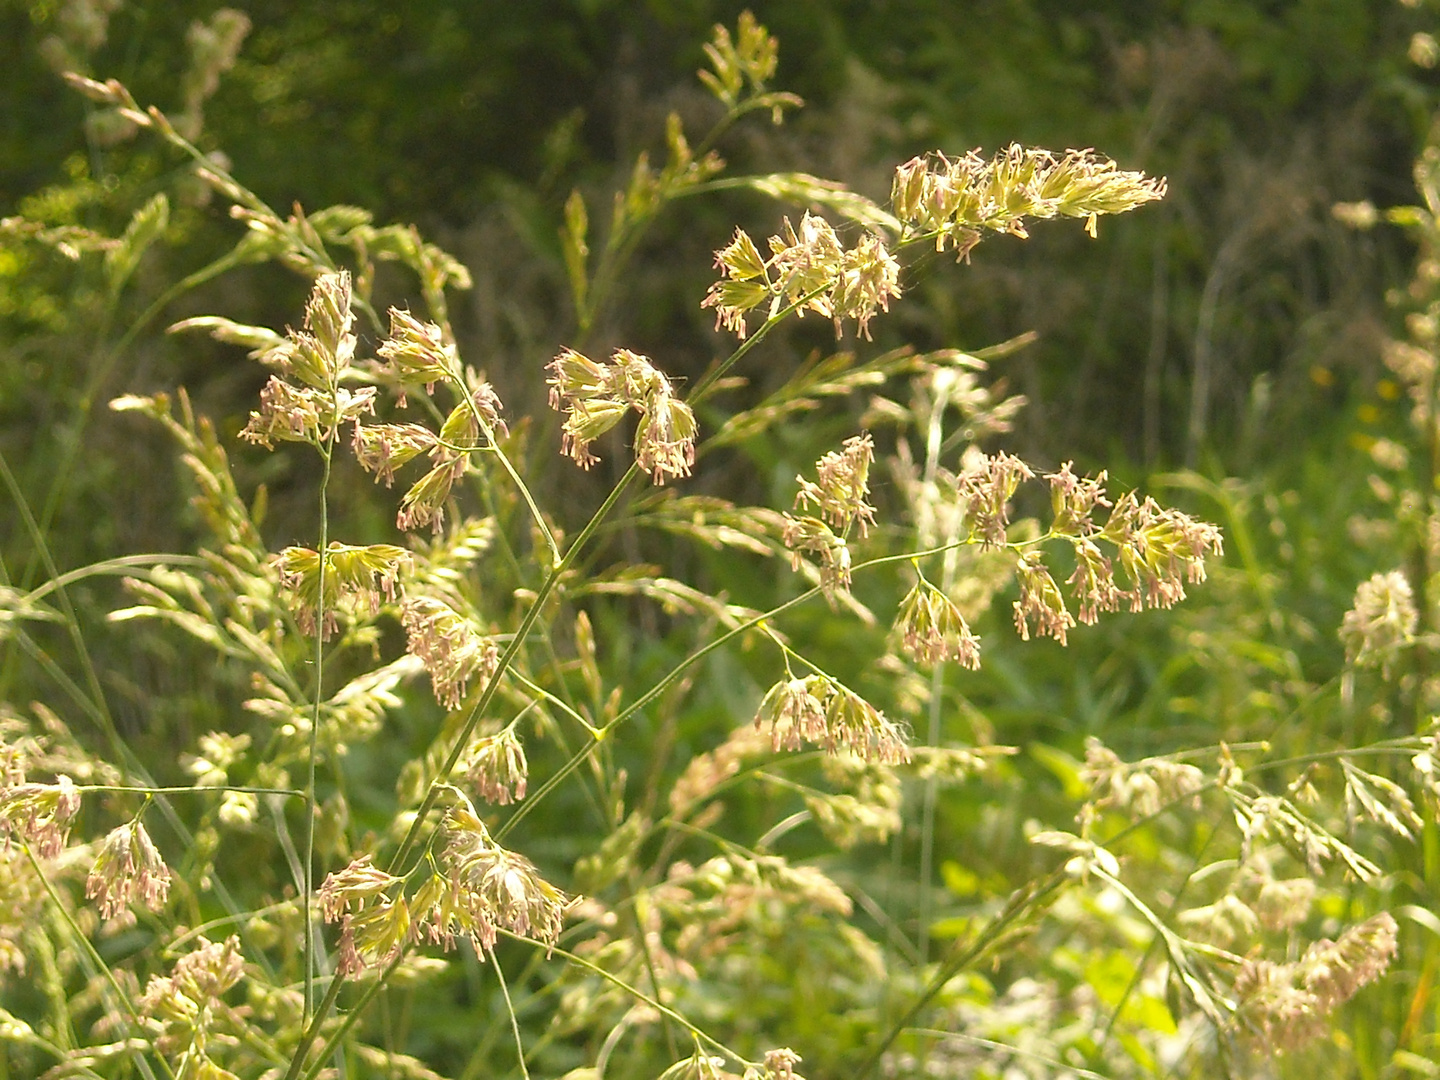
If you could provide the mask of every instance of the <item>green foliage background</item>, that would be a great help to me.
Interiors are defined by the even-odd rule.
[[[1102,225],[1093,242],[1077,229],[1037,228],[1028,243],[986,242],[966,268],[928,274],[876,330],[872,355],[894,346],[980,348],[1034,330],[1037,344],[995,362],[994,373],[1030,400],[1005,446],[1050,468],[1067,459],[1158,490],[1226,528],[1228,562],[1180,609],[1077,630],[1069,647],[1014,641],[1003,601],[978,627],[987,644],[985,669],[945,683],[946,737],[1022,748],[995,776],[943,794],[931,828],[912,815],[893,848],[820,858],[855,891],[876,890],[875,939],[909,936],[927,915],[944,940],[1040,871],[1026,827],[1070,828],[1086,736],[1097,736],[1127,759],[1213,743],[1269,740],[1289,753],[1415,730],[1414,701],[1380,686],[1367,712],[1327,695],[1345,676],[1337,629],[1357,584],[1407,550],[1399,532],[1357,531],[1355,519],[1386,516],[1366,451],[1376,438],[1406,439],[1407,408],[1379,361],[1381,338],[1397,325],[1385,299],[1409,280],[1414,245],[1397,231],[1353,232],[1331,216],[1336,201],[1414,202],[1411,164],[1435,106],[1434,79],[1404,58],[1426,15],[1384,0],[773,1],[755,12],[782,43],[778,85],[808,102],[784,127],[736,127],[719,148],[736,172],[794,170],[837,179],[883,204],[894,164],[926,149],[1097,146],[1126,168],[1169,177],[1165,202]],[[713,23],[733,24],[742,5],[707,1],[372,4],[255,2],[241,55],[206,105],[201,149],[223,149],[238,176],[273,206],[362,205],[381,223],[410,221],[469,266],[476,288],[452,301],[461,354],[491,377],[514,416],[535,415],[534,445],[559,441],[543,400],[543,367],[575,331],[558,229],[573,188],[603,209],[641,150],[661,157],[666,112],[701,130],[715,107],[692,78]],[[147,331],[119,352],[113,338],[179,278],[227,249],[236,227],[196,189],[111,312],[101,282],[30,249],[0,249],[0,444],[30,505],[50,508],[49,543],[61,570],[118,553],[189,550],[201,529],[169,443],[102,407],[114,394],[185,387],[229,441],[244,423],[264,375],[222,346],[158,333],[168,322],[206,311],[269,327],[294,321],[308,286],[244,266],[161,307]],[[186,165],[152,140],[106,144],[42,57],[62,11],[56,0],[0,0],[0,213],[117,234],[149,195],[173,188]],[[760,235],[774,229],[774,203],[737,192],[670,206],[644,239],[591,340],[663,356],[672,374],[697,379],[717,350],[704,295],[712,256],[739,223]],[[236,706],[235,672],[201,668],[182,644],[100,631],[95,641],[123,733],[149,753],[189,744]],[[1048,976],[1122,1011],[1146,928],[1074,901],[1037,929],[974,995],[1005,994],[1043,958]],[[1403,1076],[1392,1055],[1403,1027],[1424,1059],[1436,1054],[1436,936],[1408,927],[1403,967],[1340,1023],[1328,1049],[1352,1076]],[[131,1],[117,8],[87,73],[121,78],[140,100],[177,108],[187,28],[214,5]],[[793,479],[849,430],[853,415],[792,425],[730,453],[691,490],[780,506]],[[863,1043],[863,1019],[831,1013],[857,996],[784,978],[821,958],[778,954],[756,1016],[781,1016],[836,1076]],[[268,490],[267,541],[277,548],[307,535],[317,483],[300,458],[234,451],[242,491]],[[715,743],[763,676],[710,668],[674,732],[657,719],[641,735],[676,739],[673,763]],[[691,643],[649,613],[598,627],[617,683],[663,672]],[[761,608],[779,587],[739,557],[679,552],[644,536],[627,555],[685,560],[709,590]],[[465,1060],[445,1027],[493,1003],[474,974],[411,1022],[415,1042],[447,1061]],[[1440,863],[1433,825],[1420,845],[1396,844],[1388,904],[1434,908]],[[845,671],[883,648],[884,628],[856,632],[817,609],[796,630],[831,668]],[[365,475],[339,473],[334,507],[356,543],[390,536]],[[1174,826],[1132,853],[1162,884],[1208,845],[1205,826]],[[598,837],[561,827],[584,812],[577,797],[547,806],[545,859],[570,866]],[[0,549],[10,583],[33,584],[44,572],[9,499],[0,518]],[[421,741],[416,727],[363,751],[355,772],[384,790]],[[794,364],[836,349],[829,325],[810,319],[789,330],[774,355]],[[560,458],[540,466],[552,502],[593,500],[593,489]],[[888,865],[913,876],[926,829],[934,838],[932,881],[882,895]],[[0,688],[17,709],[46,691],[10,652]],[[990,1010],[993,1037],[1021,1038],[1024,1012],[1012,996]],[[1325,913],[1332,921],[1369,914],[1372,902],[1338,888]],[[778,362],[747,391],[755,400],[790,374]],[[1130,1020],[1162,1027],[1155,999],[1136,1000]],[[115,598],[98,588],[76,596],[95,619]],[[772,819],[759,798],[733,811],[744,824]],[[1299,1057],[1283,1068],[1298,1076],[1324,1057]],[[407,287],[382,276],[376,301]]]

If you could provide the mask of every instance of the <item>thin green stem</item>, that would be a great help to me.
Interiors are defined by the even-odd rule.
[[[386,869],[395,875],[414,848],[428,816],[463,753],[474,730],[490,706],[505,674],[509,671],[554,588],[583,551],[641,471],[638,464],[632,463],[541,584],[492,675],[456,736],[453,747],[432,780],[405,835]],[[755,334],[700,380],[688,398],[696,401],[731,367],[772,330],[774,326],[809,299],[808,295],[770,317]],[[576,754],[496,833],[497,842],[546,794],[587,758],[621,717],[603,727],[594,742]],[[296,1049],[296,1062],[304,1057],[314,1039],[325,1005],[320,1014],[313,1016]],[[620,716],[627,716],[665,690],[678,676],[678,671]],[[337,972],[331,986],[336,992],[346,976]],[[285,1080],[294,1080],[298,1067],[293,1061]],[[718,643],[699,651],[694,659],[709,653]],[[777,612],[800,602],[799,598],[778,608]],[[316,721],[312,728],[312,741],[318,725],[318,701]],[[819,589],[812,589],[800,599],[811,596]]]
[[[346,980],[338,971],[331,979],[325,996],[313,1014],[294,1052],[284,1080],[295,1080],[304,1066],[308,1049],[313,1043],[325,1018],[333,1007]],[[359,1018],[360,1012],[378,990],[383,981],[383,977],[372,984],[324,1045],[316,1058],[316,1065],[306,1076],[306,1080],[313,1080],[341,1038]],[[397,957],[386,970],[384,976],[388,975],[400,961],[401,957]]]
[[[640,472],[638,465],[632,464],[541,586],[498,663],[497,668],[456,736],[453,748],[432,780],[408,830],[387,867],[387,872],[394,874],[413,850],[425,821],[468,744],[470,737],[492,702],[501,683],[559,579],[569,567],[602,521],[619,501],[628,486]],[[285,1080],[295,1080],[301,1062],[318,1032],[319,1023],[346,977],[338,971],[332,981],[332,991],[301,1037]],[[347,1025],[352,1022],[369,998],[369,992],[347,1017]],[[324,1061],[333,1037],[318,1061]],[[386,976],[382,975],[376,984],[383,983]]]
[[[561,561],[561,553],[552,531],[529,489],[509,458],[500,447],[492,427],[483,416],[473,395],[469,390],[461,372],[454,372],[450,378],[459,389],[464,402],[474,421],[483,434],[488,445],[482,449],[494,455],[510,478],[550,550],[552,567]],[[456,451],[467,453],[475,451],[476,447],[452,447]],[[438,441],[441,446],[448,445]]]
[[[956,1041],[997,1051],[1009,1056],[1030,1060],[1055,1070],[1051,1075],[1073,1076],[1082,1080],[1112,1080],[1112,1078],[1072,1064],[1054,1059],[1042,1054],[1026,1050],[1001,1042],[959,1032],[925,1028],[909,1028],[909,1034],[930,1037],[938,1041]]]
[[[1041,882],[1032,884],[1014,893],[1006,905],[966,947],[957,949],[943,961],[925,989],[900,1018],[895,1022],[853,1074],[853,1080],[863,1080],[872,1073],[885,1053],[900,1035],[910,1027],[913,1021],[955,977],[973,964],[1014,924],[1057,890],[1069,877],[1063,866]]]
[[[303,901],[302,917],[305,930],[304,955],[304,1017],[308,1020],[311,1016],[319,930],[314,921],[313,904],[313,863],[317,808],[316,789],[319,729],[324,691],[323,674],[329,527],[328,518],[328,491],[333,455],[333,441],[319,445],[323,463],[323,471],[319,494],[318,591],[315,614],[314,677],[313,709],[308,748],[307,777],[305,792],[305,852],[301,868]]]
[[[601,730],[593,726],[575,709],[558,697],[512,668],[508,673],[508,677],[514,680],[535,695],[546,700],[583,727],[592,738],[598,737]]]
[[[272,795],[287,797],[305,797],[303,790],[284,788],[252,787],[236,785],[196,786],[145,786],[96,784],[92,785],[74,785],[74,790],[81,793],[92,792],[138,794],[150,797],[158,795],[207,795],[219,792],[233,792]]]
[[[458,733],[453,747],[432,781],[410,827],[388,866],[388,873],[396,873],[414,847],[425,819],[467,746],[470,737],[496,695],[503,676],[507,673],[560,578],[569,568],[604,519],[619,501],[630,484],[640,473],[639,465],[632,464],[572,543],[559,563],[554,567],[537,592],[498,663],[497,668]]]
[[[501,930],[501,934],[514,940],[542,948],[606,980],[638,1001],[648,1005],[689,1032],[694,1038],[711,1046],[731,1060],[744,1065],[754,1064],[695,1025],[682,1015],[611,972],[578,955],[559,947]]]
[[[64,624],[84,672],[88,693],[94,704],[94,716],[118,764],[127,760],[125,746],[112,717],[82,633],[77,616],[69,598],[68,591],[62,587],[56,590],[64,618]],[[61,577],[43,533],[35,519],[4,454],[0,450],[0,476],[14,501],[36,552],[44,567],[49,580],[54,581]]]
[[[529,1074],[525,1059],[526,1055],[523,1040],[519,1029],[518,1020],[503,973],[494,952],[493,947],[486,950],[500,987],[505,1003],[516,1045],[517,1056],[523,1080],[529,1080]]]
[[[639,899],[640,893],[637,868],[632,864],[627,875],[626,886],[628,893],[629,920],[633,928],[635,944],[641,956],[655,999],[661,1000],[661,986],[648,933],[642,921]],[[666,1047],[672,1059],[679,1057],[671,1021],[662,1014]]]
[[[765,622],[811,599],[825,590],[818,584],[766,612],[736,626],[692,652],[632,704],[622,710],[600,729],[600,737],[567,760],[495,833],[495,840],[501,840],[510,831],[598,747],[612,730],[662,695],[694,665],[735,638],[763,626]],[[949,547],[970,545],[972,541],[966,540],[921,551],[879,557],[859,563],[852,567],[852,575],[871,568],[944,552]]]

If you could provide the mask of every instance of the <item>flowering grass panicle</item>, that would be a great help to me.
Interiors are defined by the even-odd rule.
[[[176,960],[169,976],[152,976],[138,1002],[138,1012],[158,1028],[154,1046],[170,1060],[172,1075],[208,1080],[228,1080],[237,1075],[222,1067],[215,1058],[234,1053],[246,1031],[248,1017],[243,1009],[227,1006],[223,996],[241,981],[245,973],[238,935],[213,943],[201,935],[198,947]]]
[[[1165,181],[1118,169],[1115,163],[1086,150],[1071,150],[1058,157],[1047,150],[1013,145],[987,159],[976,150],[952,159],[941,153],[914,158],[897,168],[892,187],[892,205],[896,215],[917,237],[933,237],[938,252],[952,246],[961,259],[980,241],[981,229],[1026,237],[1025,219],[1047,219],[1059,216],[1085,218],[1087,231],[1094,235],[1097,215],[1123,213],[1165,196]]]
[[[1382,974],[1396,954],[1398,928],[1392,915],[1384,912],[1344,931],[1338,939],[1313,942],[1298,961],[1286,963],[1247,959],[1241,966],[1233,985],[1239,1022],[1248,1034],[1282,1050],[1293,1050],[1326,1034],[1328,1014]]]
[[[1063,646],[1067,643],[1067,631],[1075,626],[1075,619],[1066,606],[1063,595],[1045,563],[1043,552],[1032,550],[1022,554],[1016,562],[1016,577],[1021,596],[1012,604],[1016,629],[1022,639],[1028,641],[1031,635],[1030,625],[1033,619],[1036,633],[1041,636],[1050,636]]]
[[[372,903],[342,917],[341,933],[337,946],[337,972],[349,976],[357,975],[373,967],[385,967],[398,960],[412,936],[412,920],[409,907],[404,899],[393,899],[387,896],[378,896]]]
[[[1009,503],[1022,481],[1033,478],[1034,472],[1017,457],[1002,452],[993,456],[981,455],[964,470],[957,479],[958,495],[965,507],[966,519],[971,531],[978,534],[983,548],[1001,547],[1006,544],[1009,519]]]
[[[426,907],[416,900],[419,922],[428,928],[433,940],[453,940],[457,929],[471,937],[478,951],[488,951],[494,946],[499,928],[555,947],[573,899],[541,877],[535,866],[521,854],[506,850],[492,840],[487,829],[467,805],[448,809],[444,821],[445,846],[443,853],[446,887],[424,897]]]
[[[763,91],[767,82],[774,74],[778,65],[778,43],[747,9],[739,17],[734,36],[727,27],[716,24],[714,39],[703,46],[714,71],[700,70],[697,77],[723,103],[733,108],[741,103],[747,87],[753,94]]]
[[[822,519],[843,535],[854,525],[863,537],[875,521],[875,508],[868,503],[870,467],[874,459],[874,448],[872,436],[867,432],[845,440],[840,451],[829,451],[816,462],[816,482],[811,482],[797,475],[799,489],[795,501],[796,508],[814,506]]]
[[[785,306],[794,306],[800,315],[809,310],[834,320],[838,337],[844,320],[854,319],[859,334],[869,340],[869,324],[878,311],[889,311],[889,300],[900,297],[899,264],[878,235],[868,232],[854,248],[846,249],[831,223],[806,211],[797,230],[786,218],[781,235],[769,237],[770,259],[763,258],[753,240],[739,228],[730,244],[716,252],[716,265],[724,275],[711,286],[700,306],[716,310],[716,324],[744,339],[748,333],[746,314],[765,305],[766,318],[772,318]]]
[[[1374,575],[1357,587],[1351,609],[1345,613],[1339,631],[1340,639],[1345,644],[1347,661],[1361,667],[1378,668],[1387,676],[1403,650],[1413,642],[1419,619],[1412,589],[1405,575],[1398,570]]]
[[[85,886],[86,897],[97,901],[102,919],[113,919],[138,901],[153,912],[163,909],[170,890],[172,875],[143,825],[138,820],[112,830],[102,841]]]
[[[1148,818],[1179,801],[1200,792],[1205,785],[1205,775],[1198,766],[1161,757],[1146,758],[1137,762],[1124,762],[1096,737],[1086,739],[1085,763],[1079,777],[1091,786],[1092,792],[1086,806],[1086,815],[1105,809],[1119,810],[1134,819]]]
[[[343,869],[329,874],[315,893],[323,916],[327,922],[331,922],[377,899],[402,881],[372,865],[372,855],[367,854],[354,860]]]
[[[66,847],[71,823],[81,807],[81,795],[70,778],[62,774],[51,784],[25,783],[23,770],[12,763],[9,780],[0,790],[0,827],[4,832],[7,845],[12,837],[34,845],[41,857],[54,858]]]
[[[805,1080],[794,1071],[794,1067],[803,1060],[800,1055],[790,1048],[786,1047],[766,1051],[763,1062],[766,1080]]]
[[[980,639],[971,630],[959,609],[942,590],[920,577],[902,602],[895,623],[905,652],[921,664],[932,665],[952,660],[971,670],[978,670],[980,663]]]
[[[572,349],[565,349],[549,364],[549,406],[565,413],[561,449],[585,470],[599,460],[589,449],[595,440],[614,427],[631,410],[640,414],[633,443],[637,462],[659,486],[668,478],[688,476],[694,461],[698,429],[692,409],[676,396],[667,377],[647,358],[622,348],[615,351],[608,364],[599,364]]]
[[[846,537],[855,526],[863,538],[874,523],[875,508],[869,504],[869,471],[874,455],[873,438],[866,432],[845,440],[840,451],[829,451],[816,462],[816,481],[797,476],[798,489],[794,502],[795,510],[813,506],[821,516],[784,514],[780,540],[791,553],[793,569],[800,570],[805,552],[819,557],[821,583],[828,592],[849,589],[851,558]]]
[[[460,367],[458,355],[453,344],[447,341],[441,328],[435,323],[424,322],[397,308],[390,308],[391,325],[389,334],[376,350],[378,355],[387,362],[387,374],[398,384],[400,391],[399,405],[405,405],[405,389],[423,385],[426,394],[433,393],[436,383],[454,379]]]
[[[460,768],[466,779],[480,797],[486,801],[498,805],[507,805],[524,799],[528,782],[528,764],[523,745],[511,725],[494,734],[480,737],[473,742],[461,763]]]
[[[1100,527],[1091,519],[1096,507],[1110,508],[1114,505],[1105,492],[1107,473],[1103,471],[1094,477],[1076,476],[1071,470],[1071,462],[1065,462],[1058,472],[1044,475],[1051,488],[1052,518],[1050,530],[1053,534],[1086,538]]]
[[[441,600],[425,596],[413,596],[402,603],[401,616],[408,638],[407,651],[420,658],[431,678],[434,695],[439,703],[450,709],[458,708],[470,679],[478,677],[486,682],[496,673],[500,652],[492,639],[479,633],[471,622]]]
[[[338,627],[338,614],[341,609],[366,610],[372,615],[379,611],[381,598],[393,603],[397,598],[399,577],[413,569],[414,562],[410,553],[394,545],[380,544],[359,547],[332,541],[326,548],[324,572],[322,576],[320,555],[312,549],[296,547],[285,548],[276,558],[282,586],[290,594],[297,623],[304,634],[316,634],[318,616],[321,639],[328,639]]]
[[[356,423],[352,445],[357,460],[364,469],[375,474],[377,482],[383,480],[388,488],[393,483],[395,471],[419,455],[432,451],[438,443],[438,436],[420,424],[374,424],[364,425]]]
[[[368,854],[352,861],[345,869],[329,874],[315,894],[325,922],[341,921],[341,931],[338,949],[340,970],[352,976],[373,965],[386,965],[397,958],[411,934],[410,913],[404,899],[388,896],[403,880],[375,868]]]
[[[447,452],[438,440],[431,454],[438,462],[408,489],[402,499],[396,518],[396,527],[408,533],[430,526],[433,534],[438,535],[443,527],[447,505],[454,485],[467,473],[469,466],[468,454]]]
[[[1119,499],[1098,536],[1117,547],[1119,562],[1132,585],[1125,593],[1132,611],[1138,612],[1146,608],[1169,608],[1185,598],[1185,583],[1202,583],[1206,579],[1205,558],[1223,553],[1222,533],[1216,526],[1194,519],[1180,511],[1159,506],[1150,496],[1141,500],[1131,491]]]
[[[806,743],[819,746],[832,754],[846,750],[865,760],[891,764],[909,760],[907,740],[900,728],[857,694],[827,676],[815,674],[804,678],[790,678],[776,683],[762,700],[755,716],[756,728],[769,724],[773,749],[799,750]]]
[[[275,440],[307,442],[318,447],[334,438],[340,427],[374,411],[376,387],[364,385],[355,391],[341,385],[341,380],[352,368],[357,341],[352,331],[351,283],[348,271],[319,273],[309,301],[303,330],[287,332],[286,338],[261,356],[262,361],[282,373],[271,377],[261,392],[261,408],[252,414],[240,437],[272,449]]]
[[[787,513],[783,520],[781,539],[784,546],[790,551],[792,568],[798,571],[803,563],[803,555],[808,554],[818,557],[821,584],[828,593],[849,590],[851,583],[851,555],[845,538],[835,534],[825,522],[810,516],[795,517]]]

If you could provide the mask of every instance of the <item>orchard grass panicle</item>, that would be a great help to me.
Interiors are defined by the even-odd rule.
[[[570,348],[558,354],[549,367],[550,407],[565,413],[562,450],[586,470],[599,460],[590,450],[590,445],[632,410],[640,415],[634,439],[636,462],[659,486],[669,478],[688,476],[695,459],[696,420],[690,407],[677,398],[668,380],[648,358],[624,349],[617,349],[607,364],[598,364]]]
[[[1349,662],[1358,666],[1379,668],[1387,675],[1405,647],[1413,642],[1419,622],[1413,591],[1404,574],[1398,570],[1376,575],[1357,587],[1352,608],[1344,614],[1339,632]]]
[[[463,773],[480,798],[497,805],[505,805],[522,800],[525,796],[528,783],[528,765],[523,745],[514,730],[513,724],[492,735],[482,736],[472,744],[461,764]]]
[[[902,602],[896,620],[896,629],[900,632],[904,649],[917,662],[930,665],[952,660],[969,669],[976,670],[980,665],[980,639],[971,630],[959,609],[944,592],[921,577]]]
[[[494,641],[478,633],[472,623],[440,599],[423,596],[406,598],[401,608],[401,619],[408,637],[408,651],[420,659],[431,677],[434,696],[438,702],[450,709],[458,708],[465,695],[467,685],[475,676],[487,682],[494,676],[499,662],[499,649]]]
[[[81,808],[81,795],[69,777],[61,775],[51,784],[25,783],[23,772],[16,769],[0,791],[0,825],[4,828],[6,843],[12,838],[33,844],[43,857],[53,858],[66,848],[72,821]]]
[[[139,821],[112,830],[102,841],[94,864],[86,880],[85,897],[96,901],[103,919],[113,919],[137,900],[154,912],[163,908],[170,891],[172,876],[145,828]]]

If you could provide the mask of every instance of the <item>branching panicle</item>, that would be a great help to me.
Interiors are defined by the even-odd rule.
[[[968,466],[958,479],[959,496],[966,509],[966,519],[971,530],[979,535],[983,548],[1005,546],[1009,519],[1009,503],[1021,481],[1033,478],[1032,469],[1018,458],[1002,452],[994,456],[980,455],[977,461]]]
[[[953,159],[941,153],[915,158],[897,168],[892,188],[892,206],[897,217],[917,236],[934,237],[937,252],[952,246],[962,259],[980,240],[981,229],[1026,237],[1025,220],[1063,216],[1087,218],[1086,230],[1094,235],[1098,215],[1123,213],[1165,196],[1166,182],[1118,169],[1114,163],[1087,150],[1071,150],[1058,157],[1047,150],[1012,145],[988,160],[975,151]]]
[[[857,694],[826,676],[817,674],[804,678],[791,678],[775,684],[762,701],[755,717],[755,726],[770,725],[773,749],[799,750],[805,743],[819,746],[831,754],[846,750],[864,759],[892,764],[908,760],[909,753],[906,740],[900,728]]]
[[[867,432],[845,440],[840,451],[829,451],[816,462],[817,481],[811,482],[797,476],[799,487],[795,500],[795,509],[813,506],[830,526],[840,534],[847,534],[854,524],[863,538],[874,523],[875,508],[867,502],[869,491],[869,470],[874,458],[873,438]]]
[[[589,450],[593,442],[616,425],[631,409],[640,414],[634,445],[637,463],[649,473],[658,486],[668,478],[688,476],[694,461],[698,427],[692,410],[675,395],[669,381],[648,358],[624,349],[618,349],[604,366],[569,348],[558,354],[549,366],[550,407],[565,413],[561,450],[586,470],[599,459]]]
[[[797,230],[786,218],[782,235],[769,237],[770,259],[763,259],[751,238],[738,228],[731,243],[716,253],[716,266],[725,274],[711,286],[700,306],[716,310],[716,326],[732,330],[743,340],[747,334],[746,313],[766,305],[766,317],[773,317],[783,306],[798,305],[799,315],[811,310],[835,321],[837,337],[844,320],[855,319],[858,333],[869,340],[869,323],[878,311],[888,311],[890,299],[900,297],[899,264],[879,236],[868,232],[854,248],[846,249],[829,221],[806,212]]]
[[[114,919],[137,900],[153,911],[161,911],[168,896],[171,884],[171,874],[143,825],[136,821],[112,830],[103,841],[86,882],[85,897],[97,900],[102,919]]]
[[[413,570],[414,562],[409,552],[393,545],[380,544],[361,547],[331,542],[325,555],[324,592],[321,596],[321,562],[319,554],[312,549],[295,547],[284,549],[276,558],[281,584],[291,595],[295,617],[303,633],[313,635],[317,629],[317,616],[320,620],[319,633],[327,640],[338,627],[338,612],[343,609],[368,611],[372,615],[378,612],[382,596],[387,603],[397,601],[399,576]]]
[[[416,898],[417,923],[433,940],[451,942],[459,932],[471,937],[479,953],[493,949],[500,927],[520,936],[531,937],[553,948],[563,927],[565,914],[575,901],[540,877],[538,870],[527,859],[496,844],[470,808],[462,806],[447,811],[444,822],[445,846],[443,856],[445,879],[438,887],[425,889]]]
[[[944,592],[921,577],[901,603],[895,625],[907,653],[919,663],[932,665],[952,660],[971,670],[978,670],[980,663],[980,640],[971,630],[959,609]]]
[[[476,740],[469,749],[461,766],[467,780],[483,800],[498,805],[507,805],[524,799],[528,783],[528,764],[522,743],[511,725],[495,734],[484,736]]]
[[[476,676],[487,682],[496,673],[500,653],[494,641],[478,632],[471,622],[441,600],[424,596],[408,597],[402,606],[402,620],[408,636],[408,651],[421,659],[430,675],[436,700],[448,709],[457,709],[465,695],[467,684]]]
[[[50,858],[58,856],[65,848],[71,823],[81,806],[81,796],[69,776],[61,775],[51,784],[25,783],[23,770],[14,766],[6,783],[0,787],[0,830],[4,831],[7,845],[12,836],[35,846],[41,857]]]

